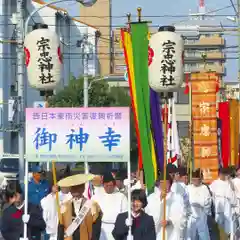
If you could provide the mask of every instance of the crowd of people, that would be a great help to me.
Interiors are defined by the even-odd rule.
[[[72,175],[68,170],[59,177],[58,185],[51,184],[42,178],[41,170],[37,165],[34,171],[32,180],[28,184],[29,188],[28,195],[28,214],[24,214],[24,194],[23,187],[16,182],[12,182],[7,185],[5,192],[6,203],[2,211],[1,230],[2,235],[5,240],[19,240],[23,235],[23,225],[27,223],[29,240],[51,240],[129,240],[129,228],[132,240],[163,240],[163,231],[165,231],[165,240],[181,240],[240,239],[239,233],[240,219],[240,168],[236,169],[234,177],[231,168],[219,168],[219,178],[210,184],[204,184],[201,169],[191,172],[191,182],[189,182],[188,169],[183,167],[178,167],[168,163],[166,178],[161,173],[156,183],[154,189],[146,191],[143,181],[136,174],[132,174],[132,179],[129,185],[124,171],[108,172],[101,174],[78,174]],[[131,184],[131,220],[128,216],[128,188]]]

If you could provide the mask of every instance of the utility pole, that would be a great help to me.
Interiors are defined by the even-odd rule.
[[[114,49],[113,44],[114,38],[113,34],[112,21],[112,0],[109,0],[109,37],[110,41],[109,45],[110,55],[110,74],[113,74],[114,70],[113,59],[113,55]]]
[[[87,108],[88,106],[88,99],[89,101],[88,90],[89,86],[88,81],[88,47],[88,33],[87,31],[83,38],[82,45],[82,53],[83,59],[84,83],[84,89],[83,93],[84,97],[84,108]],[[85,173],[88,174],[89,172],[89,166],[87,161],[84,162],[85,166]]]
[[[19,177],[20,183],[24,183],[24,165],[25,161],[24,156],[25,147],[24,140],[24,133],[25,133],[24,129],[25,123],[24,125],[25,109],[25,100],[24,96],[25,92],[24,79],[24,45],[23,47],[24,41],[24,13],[23,15],[24,9],[24,0],[17,0],[17,23],[16,27],[17,33],[17,75],[18,97],[18,123],[19,127],[18,140],[19,162]]]

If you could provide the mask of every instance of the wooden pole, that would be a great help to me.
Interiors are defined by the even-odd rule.
[[[163,209],[163,220],[165,223],[166,219],[166,194],[165,196],[166,190],[166,185],[167,167],[167,126],[168,122],[167,115],[167,104],[168,104],[167,100],[168,100],[166,95],[165,94],[164,101],[165,99],[164,116],[165,114],[164,121],[164,188]],[[162,231],[163,236],[163,240],[167,239],[166,238],[166,227],[164,224],[163,229],[163,233]]]
[[[190,115],[189,132],[189,140],[190,144],[189,159],[189,179],[191,184],[192,180],[192,175],[193,165],[192,152],[194,148],[193,149],[192,140],[193,132],[192,134],[193,127],[192,122],[193,124],[192,111],[192,88],[191,84],[189,84],[190,92],[189,90],[190,96]]]
[[[58,215],[60,225],[64,224],[63,223],[63,221],[60,209],[59,196],[58,190],[56,193],[56,203]],[[52,168],[53,180],[54,186],[57,186],[57,182],[56,169],[55,163],[56,162],[52,161]]]

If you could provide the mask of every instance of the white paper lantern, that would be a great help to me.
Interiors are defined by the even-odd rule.
[[[151,88],[157,92],[173,92],[177,90],[181,85],[183,81],[184,73],[184,65],[183,61],[184,47],[184,42],[180,35],[179,35],[174,32],[167,31],[163,31],[155,34],[150,38],[149,47],[149,84]]]
[[[26,36],[24,44],[25,48],[26,62],[28,79],[30,86],[39,90],[43,91],[47,91],[54,90],[60,82],[61,78],[62,62],[60,46],[60,41],[58,35],[54,32],[48,29],[36,29],[31,32]]]

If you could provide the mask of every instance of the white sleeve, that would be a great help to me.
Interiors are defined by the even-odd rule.
[[[205,187],[205,196],[204,205],[204,209],[207,215],[211,214],[212,199],[211,195],[209,191],[210,191],[207,187],[206,185]]]
[[[182,197],[178,196],[176,196],[172,204],[173,204],[171,209],[171,213],[170,214],[169,219],[172,223],[172,224],[178,228],[179,228],[182,237],[184,236],[185,230],[187,226],[187,210]]]
[[[120,193],[124,196],[122,196],[121,207],[121,213],[128,211],[128,199],[127,198],[124,194]]]

